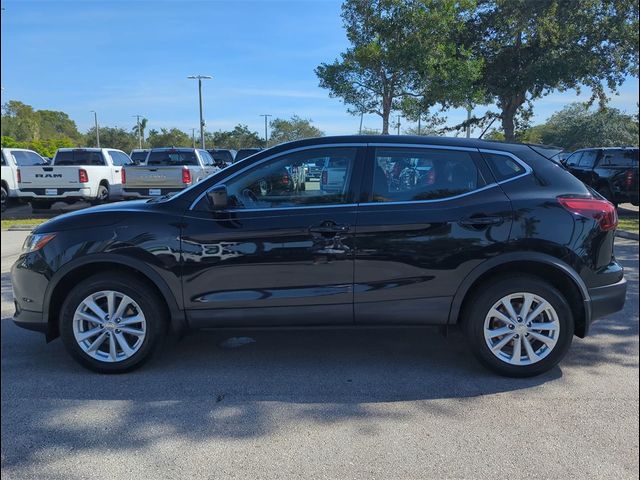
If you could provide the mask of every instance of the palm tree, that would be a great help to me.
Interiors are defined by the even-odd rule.
[[[148,120],[145,118],[141,118],[139,122],[140,134],[140,135],[144,142],[145,136],[145,131],[147,124]],[[138,124],[136,123],[137,124],[132,127],[132,130],[137,136],[138,132]]]

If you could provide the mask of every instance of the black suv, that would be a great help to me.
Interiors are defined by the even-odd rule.
[[[166,333],[205,327],[378,326],[461,325],[476,356],[489,367],[504,375],[527,376],[543,373],[563,358],[574,336],[585,337],[593,320],[623,308],[627,284],[612,252],[617,218],[613,204],[593,195],[585,185],[531,146],[465,139],[391,136],[346,136],[304,140],[276,146],[237,163],[175,195],[96,207],[60,216],[38,226],[25,242],[24,251],[11,269],[17,325],[45,332],[48,341],[60,335],[70,354],[86,367],[103,372],[122,372],[136,367],[147,359]],[[341,187],[325,191],[319,181],[292,184],[286,173],[323,161],[341,160]]]
[[[628,202],[638,206],[638,194],[639,148],[609,147],[607,148],[590,148],[576,151],[563,162],[567,169],[574,175],[588,185],[596,190],[603,196],[616,205]]]

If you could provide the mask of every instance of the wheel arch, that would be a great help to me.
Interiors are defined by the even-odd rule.
[[[468,302],[479,285],[499,276],[516,273],[534,275],[550,283],[564,294],[571,307],[574,318],[576,335],[582,338],[586,335],[591,316],[591,304],[588,290],[584,282],[580,277],[569,265],[554,257],[542,253],[530,252],[514,252],[487,261],[476,267],[464,280],[459,287],[454,296],[449,316],[449,324],[461,323],[466,302]]]
[[[122,272],[136,276],[147,283],[159,293],[164,302],[168,312],[172,331],[176,333],[182,332],[186,327],[186,318],[180,304],[180,297],[177,298],[164,280],[153,268],[132,258],[118,255],[108,254],[110,255],[96,255],[84,258],[71,262],[56,272],[50,281],[45,292],[43,304],[43,317],[48,322],[46,337],[48,342],[59,336],[58,325],[59,320],[58,315],[65,297],[65,292],[78,282],[93,275],[97,272],[114,271]]]

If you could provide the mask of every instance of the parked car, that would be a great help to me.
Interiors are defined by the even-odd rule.
[[[578,150],[565,160],[564,164],[569,171],[587,185],[591,187],[616,206],[621,203],[631,203],[637,206],[639,201],[638,177],[639,167],[639,148],[614,147],[592,148]]]
[[[213,159],[216,165],[220,168],[225,168],[233,163],[237,152],[231,149],[209,149],[207,150]]]
[[[1,201],[2,211],[4,211],[11,201],[16,201],[19,197],[19,189],[18,184],[20,180],[20,167],[39,165],[47,165],[48,160],[32,150],[17,148],[1,148]]]
[[[123,192],[125,199],[140,198],[145,198],[165,195],[177,192],[195,183],[220,170],[220,168],[214,165],[214,161],[206,150],[190,148],[170,148],[154,148],[148,154],[145,164],[126,168]]]
[[[129,155],[133,163],[137,165],[144,164],[146,160],[146,158],[150,150],[151,149],[133,149]]]
[[[82,199],[95,204],[103,203],[109,200],[122,198],[123,167],[132,164],[130,157],[120,150],[107,148],[62,148],[57,150],[53,159],[50,164],[33,165],[20,168],[19,193],[20,198],[29,201],[34,209],[49,209],[54,202],[61,201],[72,203]]]
[[[263,150],[262,148],[245,148],[237,151],[236,155],[233,162],[237,162],[255,154]]]
[[[11,272],[16,311],[14,321],[23,327],[44,332],[49,341],[60,335],[67,350],[80,364],[100,372],[122,372],[135,368],[148,359],[166,333],[209,327],[274,327],[461,326],[471,349],[483,364],[503,375],[524,377],[546,372],[563,358],[575,336],[584,338],[594,320],[620,310],[625,303],[626,281],[612,251],[617,219],[615,208],[562,168],[527,145],[444,137],[350,136],[308,139],[280,145],[231,166],[173,196],[96,207],[50,219],[33,230]],[[315,181],[302,191],[270,186],[269,179],[319,158],[338,159],[343,185],[329,194]],[[431,183],[410,184],[393,191],[383,165],[419,158],[435,172]]]
[[[324,192],[331,193],[342,192],[346,183],[345,178],[348,172],[349,160],[348,158],[333,157],[331,158],[327,158],[321,173],[320,183],[320,187]]]

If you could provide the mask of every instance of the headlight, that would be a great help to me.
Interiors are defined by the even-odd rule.
[[[56,234],[50,233],[48,234],[30,234],[26,239],[23,245],[22,249],[23,253],[27,253],[31,252],[36,251],[42,248],[50,241],[55,237]]]

